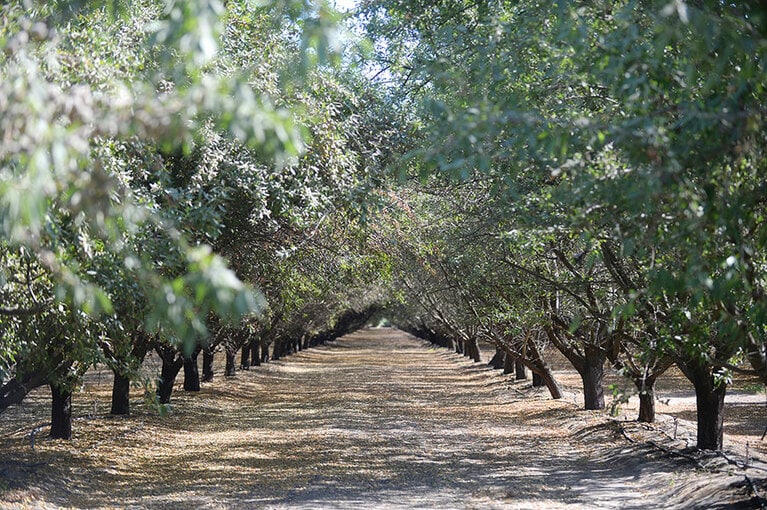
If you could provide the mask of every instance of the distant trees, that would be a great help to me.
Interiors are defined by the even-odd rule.
[[[189,388],[199,387],[195,356],[205,357],[204,378],[210,378],[213,352],[226,351],[228,376],[236,373],[236,353],[245,368],[336,337],[386,309],[403,326],[479,361],[478,341],[491,341],[508,363],[528,368],[556,399],[562,394],[543,355],[550,346],[559,350],[581,375],[587,409],[603,408],[603,371],[610,364],[632,380],[641,398],[641,420],[654,420],[653,383],[674,363],[696,387],[700,448],[721,449],[722,406],[730,370],[750,370],[767,382],[767,333],[765,196],[766,10],[756,3],[686,2],[426,2],[422,0],[359,2],[356,30],[366,29],[366,41],[335,31],[342,19],[326,5],[287,0],[256,7],[246,1],[18,2],[4,4],[0,29],[0,219],[0,409],[20,401],[33,386],[52,385],[58,417],[66,416],[71,391],[86,368],[102,362],[116,374],[112,413],[129,413],[128,389],[148,351],[158,351],[164,363],[157,385],[158,404],[170,402],[174,379],[186,362]],[[360,46],[357,53],[343,52],[343,43]],[[68,435],[63,417],[57,435]]]
[[[33,386],[51,384],[56,415],[64,415],[82,373],[95,363],[105,363],[115,374],[112,413],[125,414],[130,410],[128,389],[148,351],[156,349],[164,363],[158,382],[158,403],[169,403],[174,379],[186,361],[188,388],[199,385],[195,355],[211,356],[218,345],[236,349],[256,336],[264,360],[270,347],[277,358],[336,322],[338,315],[354,306],[367,306],[363,299],[351,303],[340,290],[320,315],[312,306],[326,294],[343,287],[349,276],[309,258],[321,254],[323,248],[309,246],[318,234],[339,235],[324,226],[335,209],[364,200],[379,157],[363,137],[377,135],[354,110],[363,102],[352,87],[339,80],[334,36],[335,16],[326,6],[287,1],[256,8],[247,2],[146,2],[72,2],[44,3],[12,2],[2,7],[0,74],[0,126],[9,141],[0,150],[0,255],[5,263],[0,270],[0,371],[2,408],[20,401]],[[55,421],[54,436],[67,437],[72,429]]]
[[[754,3],[727,5],[715,2],[534,3],[468,2],[437,4],[414,0],[362,4],[371,35],[382,39],[378,64],[419,114],[413,124],[419,146],[410,150],[398,173],[417,176],[442,175],[468,187],[483,181],[485,202],[493,204],[498,218],[482,244],[484,253],[493,253],[501,243],[512,249],[511,270],[529,280],[533,306],[542,315],[535,320],[582,374],[589,407],[602,407],[599,389],[586,380],[596,380],[606,359],[634,378],[642,395],[652,395],[652,382],[673,360],[694,384],[698,398],[698,446],[707,449],[721,449],[721,409],[728,371],[738,360],[750,359],[756,373],[763,373],[765,326],[765,243],[763,167],[766,9]],[[467,258],[468,274],[496,275],[469,249],[457,254],[439,254],[446,260]],[[499,297],[520,280],[509,279],[495,291]],[[491,320],[489,311],[478,314],[476,322]],[[469,313],[474,305],[465,300],[460,313]],[[511,321],[527,322],[519,311]],[[653,413],[646,406],[641,416],[648,418]],[[449,232],[452,221],[442,223]]]

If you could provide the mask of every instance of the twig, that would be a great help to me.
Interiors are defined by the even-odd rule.
[[[619,427],[620,430],[622,434],[630,443],[635,444],[636,442],[634,439],[629,436],[627,432],[625,427],[620,423],[618,423]]]
[[[725,453],[721,451],[717,451],[716,454],[725,459],[728,463],[733,465],[739,468],[746,469],[763,471],[767,471],[767,469],[752,464],[750,465],[748,464],[749,458],[747,453],[745,462],[739,464],[738,461],[730,457]],[[750,460],[761,460],[756,458]]]
[[[29,435],[30,439],[30,445],[33,452],[35,448],[35,435],[42,429],[46,427],[51,425],[51,423],[45,423],[36,427],[31,431]]]
[[[705,471],[712,472],[712,470],[703,464],[697,459],[693,456],[680,452],[672,450],[654,441],[651,440],[647,443],[658,449],[671,456],[681,457],[694,463],[701,469]]]
[[[760,509],[767,510],[767,507],[765,503],[767,503],[764,498],[762,498],[752,480],[746,475],[744,475],[745,479],[749,486],[758,504]]]

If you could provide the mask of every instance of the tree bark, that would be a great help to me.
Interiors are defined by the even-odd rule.
[[[726,385],[723,383],[717,387],[703,388],[700,392],[696,387],[696,407],[698,420],[697,443],[698,449],[722,451],[723,446],[723,434],[724,402],[726,391]]]
[[[183,362],[184,372],[184,380],[183,387],[185,391],[194,391],[192,392],[200,391],[200,380],[197,359],[199,350],[192,353],[190,357],[185,357]]]
[[[118,370],[113,370],[114,375],[110,414],[115,415],[130,415],[130,378],[122,374]]]
[[[518,359],[514,361],[515,371],[515,376],[516,380],[523,380],[527,379],[526,366]]]
[[[488,367],[489,366],[496,370],[504,368],[505,363],[506,353],[500,347],[496,347],[496,350],[494,355],[488,363]]]
[[[507,375],[513,373],[515,369],[516,357],[507,352],[505,353],[503,370],[503,374]]]
[[[226,360],[225,377],[232,377],[236,375],[236,371],[235,364],[236,353],[228,351],[227,349],[226,354]],[[247,351],[247,347],[243,347],[243,352]]]
[[[646,423],[654,423],[655,419],[655,402],[654,387],[652,386],[645,385],[645,389],[639,392],[639,399],[640,403],[638,421]]]
[[[61,389],[56,385],[52,384],[50,386],[52,394],[51,421],[50,437],[54,439],[63,439],[67,440],[71,439],[72,432],[71,413],[71,390]]]
[[[242,347],[240,366],[242,370],[249,370],[250,364],[251,366],[250,359],[250,355],[251,347],[250,342],[246,342]],[[227,375],[229,375],[228,364],[228,352],[227,355]]]
[[[0,413],[11,405],[20,404],[30,391],[38,387],[48,384],[48,378],[45,372],[41,370],[34,372],[29,372],[17,375],[0,388]]]
[[[160,404],[169,404],[175,379],[183,365],[183,359],[180,357],[170,357],[168,360],[168,353],[161,354],[163,360],[160,379],[158,380],[157,387],[157,392]]]
[[[253,337],[250,342],[251,358],[251,366],[260,366],[261,362],[260,347],[260,341],[257,337]]]
[[[269,360],[269,345],[270,344],[261,342],[260,344],[261,356],[260,358],[262,363],[267,363]]]
[[[710,365],[698,360],[687,363],[678,363],[679,367],[692,383],[695,389],[696,397],[697,425],[697,448],[704,450],[721,451],[723,446],[723,432],[724,402],[727,386],[725,382],[721,382],[717,385]]]
[[[214,354],[212,350],[207,348],[203,350],[203,361],[202,378],[202,382],[208,382],[213,380],[214,376],[213,366],[214,360]]]
[[[561,399],[563,395],[561,388],[555,378],[549,366],[542,355],[535,341],[530,341],[527,345],[527,351],[530,361],[526,362],[533,373],[533,385],[535,385],[535,378],[537,374],[550,392],[552,399]],[[521,358],[517,358],[521,361],[525,361]]]
[[[475,337],[471,337],[466,343],[466,353],[465,355],[472,359],[475,362],[481,362],[481,354],[478,343],[478,339]]]
[[[603,387],[605,356],[601,350],[588,344],[585,349],[585,355],[583,358],[583,364],[578,371],[582,379],[584,394],[584,408],[587,410],[599,410],[605,408],[604,392]]]

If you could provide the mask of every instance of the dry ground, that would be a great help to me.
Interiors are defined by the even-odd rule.
[[[306,351],[228,379],[218,375],[198,393],[174,392],[172,414],[162,419],[141,404],[141,391],[137,388],[130,418],[108,417],[110,378],[107,371],[92,371],[82,392],[75,395],[74,438],[68,442],[47,440],[45,428],[36,435],[34,451],[30,444],[33,428],[48,421],[48,393],[38,389],[23,405],[0,414],[0,508],[483,508],[724,508],[756,506],[748,480],[767,493],[760,481],[767,476],[767,449],[760,439],[765,425],[765,398],[750,381],[740,381],[728,405],[729,429],[737,433],[726,436],[727,457],[697,454],[684,448],[694,440],[694,400],[688,386],[675,374],[665,380],[658,411],[663,414],[658,425],[644,426],[633,422],[634,402],[623,406],[615,419],[604,412],[579,411],[578,379],[568,370],[555,372],[567,388],[566,399],[552,402],[547,394],[445,350],[437,349],[396,330],[380,329],[361,331],[324,347]]]

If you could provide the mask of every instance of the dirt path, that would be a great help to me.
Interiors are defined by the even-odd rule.
[[[56,506],[91,507],[248,508],[612,508],[689,507],[692,500],[706,507],[740,498],[747,501],[746,491],[725,490],[732,483],[745,480],[742,471],[733,466],[718,474],[693,469],[688,459],[669,456],[644,441],[642,426],[609,422],[603,413],[578,411],[572,401],[556,401],[519,389],[493,371],[391,329],[361,331],[325,347],[306,351],[227,380],[219,376],[198,394],[174,392],[174,411],[162,420],[140,407],[127,419],[110,418],[84,406],[77,412],[86,417],[75,422],[75,437],[70,443],[39,440],[34,453],[29,447],[30,411],[45,421],[46,395],[34,396],[22,410],[10,410],[0,417],[6,459],[0,461],[6,492],[0,495],[0,504],[16,508]],[[94,408],[108,404],[108,391],[93,403]]]

